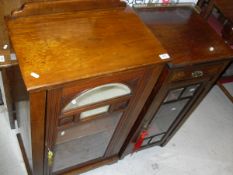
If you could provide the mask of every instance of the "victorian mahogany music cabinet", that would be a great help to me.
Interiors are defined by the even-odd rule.
[[[118,159],[120,151],[146,100],[150,94],[164,66],[168,59],[161,59],[160,55],[167,52],[141,21],[134,12],[123,3],[115,0],[105,0],[97,1],[93,0],[85,1],[60,1],[32,3],[25,5],[23,9],[15,12],[7,20],[10,39],[18,60],[20,70],[25,86],[24,92],[15,96],[24,94],[24,98],[14,102],[17,114],[17,119],[19,123],[19,129],[28,162],[34,175],[51,174],[61,174],[75,170],[83,171]]]
[[[196,13],[191,7],[168,8],[144,8],[133,10],[118,0],[60,0],[58,1],[28,3],[21,10],[13,12],[6,20],[11,43],[18,59],[19,67],[10,68],[5,71],[9,76],[9,84],[18,88],[12,88],[13,106],[16,112],[19,129],[18,137],[21,144],[21,148],[25,154],[25,159],[28,171],[35,175],[60,174],[66,174],[85,171],[101,165],[111,163],[134,151],[154,145],[165,145],[205,96],[233,57],[232,51]]]

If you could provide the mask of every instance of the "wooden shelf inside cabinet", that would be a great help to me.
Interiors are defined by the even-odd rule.
[[[135,151],[155,145],[163,146],[168,142],[197,106],[215,83],[219,76],[224,70],[233,58],[233,52],[205,21],[200,17],[192,7],[174,7],[160,8],[137,8],[135,11],[141,19],[153,33],[155,37],[159,39],[161,43],[165,48],[173,59],[163,71],[158,81],[146,103],[124,146],[121,151],[122,157]]]
[[[59,174],[86,170],[117,159],[123,144],[154,86],[163,68],[169,59],[163,60],[158,56],[167,52],[160,43],[141,21],[131,8],[117,0],[83,0],[60,1],[28,3],[19,11],[14,12],[12,16],[7,19],[7,24],[11,41],[17,57],[25,86],[24,91],[29,97],[23,101],[14,101],[20,126],[20,132],[30,166],[34,175]]]

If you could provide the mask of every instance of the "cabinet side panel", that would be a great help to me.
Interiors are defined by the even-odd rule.
[[[21,101],[15,102],[15,106],[16,110],[18,125],[18,132],[19,132],[22,139],[24,148],[30,165],[30,166],[32,170],[32,160],[31,143],[31,134],[30,117],[30,110],[29,112],[30,107],[29,104],[29,100],[23,100],[25,101]]]
[[[31,134],[30,117],[29,96],[25,86],[18,66],[14,66],[3,69],[5,87],[7,91],[6,97],[8,113],[9,113],[9,117],[12,118],[11,122],[15,123],[15,119],[17,119],[18,129],[18,133],[19,133],[21,138],[22,138],[23,147],[25,151],[28,162],[25,159],[25,163],[30,163],[29,164],[31,169],[32,167],[32,162],[31,141]]]

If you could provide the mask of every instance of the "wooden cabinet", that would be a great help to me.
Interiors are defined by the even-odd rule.
[[[165,68],[163,76],[160,81],[162,83],[157,85],[150,96],[149,100],[145,106],[142,114],[143,118],[139,128],[136,132],[134,130],[134,137],[132,141],[131,150],[134,145],[134,152],[138,149],[143,149],[151,146],[158,145],[164,146],[171,138],[175,133],[175,132],[182,124],[201,101],[203,97],[208,91],[216,79],[219,75],[219,72],[223,71],[227,63],[222,62],[217,62],[217,63],[198,66],[194,66],[194,69],[172,69],[168,67]],[[212,74],[204,72],[208,67],[213,68],[217,67],[220,70]],[[183,72],[185,72],[187,76],[176,76]],[[141,142],[140,148],[135,146],[137,142]],[[143,139],[143,142],[140,140]],[[142,139],[143,133],[144,135]]]
[[[18,59],[20,69],[25,87],[20,88],[26,94],[24,98],[15,98],[14,103],[17,113],[17,117],[19,124],[19,138],[22,138],[22,147],[25,153],[27,167],[34,175],[51,174],[63,174],[69,172],[81,172],[98,166],[116,161],[120,155],[120,151],[138,116],[154,86],[167,60],[160,59],[159,55],[167,52],[131,9],[125,6],[125,3],[114,0],[88,1],[58,1],[38,3],[30,3],[23,9],[7,19],[7,23],[12,44]],[[35,11],[36,7],[40,9]],[[50,8],[54,9],[52,13]]]
[[[160,41],[173,59],[164,69],[158,81],[146,103],[141,113],[139,118],[129,136],[122,151],[122,156],[132,152],[156,145],[164,146],[171,138],[195,109],[214,84],[218,78],[233,58],[233,53],[221,39],[191,7],[175,8],[168,8],[143,8],[135,9],[137,13],[154,34]]]
[[[28,171],[36,175],[79,173],[106,164],[112,163],[127,154],[139,149],[155,145],[165,145],[205,96],[233,57],[233,53],[227,46],[190,7],[170,8],[156,8],[136,9],[136,13],[124,3],[117,0],[62,1],[57,1],[30,3],[26,5],[19,11],[15,11],[7,20],[7,25],[11,42],[17,56],[20,69],[13,67],[5,71],[10,77],[9,84],[17,84],[19,88],[11,92],[19,127],[19,132],[18,136]],[[168,59],[161,59],[165,54]],[[20,77],[13,76],[12,72]]]

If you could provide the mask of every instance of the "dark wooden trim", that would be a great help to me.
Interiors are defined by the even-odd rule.
[[[46,91],[40,91],[42,92],[38,92],[30,93],[29,96],[30,100],[30,104],[31,128],[31,139],[32,149],[33,169],[33,175],[42,175],[43,173],[44,159],[44,141],[45,119],[46,99]]]
[[[220,81],[221,81],[221,80],[217,82],[217,84],[219,87],[228,98],[233,104],[233,97],[229,92],[222,84]]]
[[[46,128],[45,139],[44,164],[44,174],[50,174],[51,169],[52,171],[52,166],[49,167],[48,164],[48,159],[47,157],[48,153],[48,149],[54,152],[54,148],[55,142],[57,136],[58,118],[60,116],[61,108],[62,90],[63,89],[59,88],[57,89],[56,89],[48,91],[47,98],[47,102],[46,121]]]
[[[27,157],[25,149],[23,143],[22,138],[20,134],[21,133],[18,133],[16,134],[17,138],[20,148],[22,155],[25,165],[27,172],[28,175],[32,175],[32,171],[30,167],[28,158]]]

